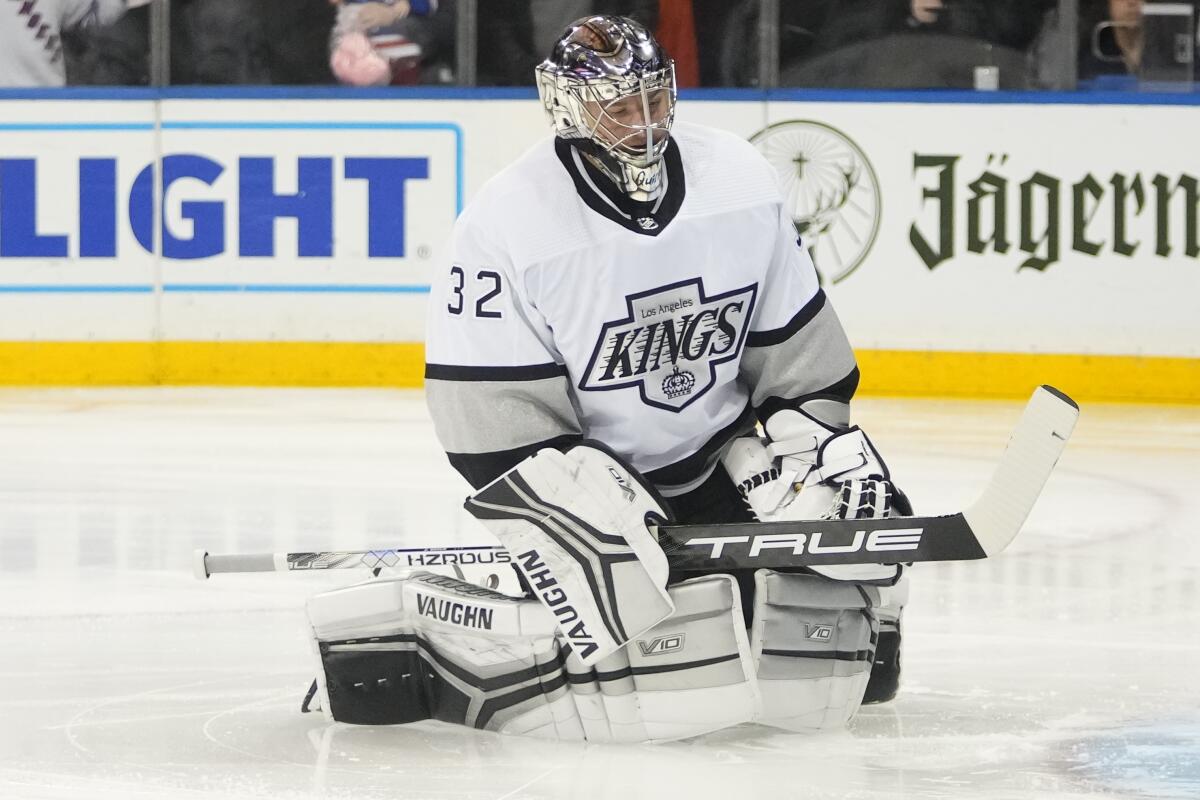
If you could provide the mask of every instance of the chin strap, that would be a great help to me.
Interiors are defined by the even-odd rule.
[[[619,185],[623,191],[633,199],[642,202],[650,202],[658,199],[663,193],[665,186],[663,179],[663,162],[660,160],[647,167],[638,167],[621,162],[623,180]]]

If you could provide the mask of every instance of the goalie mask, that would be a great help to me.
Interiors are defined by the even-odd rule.
[[[662,191],[662,158],[668,146],[676,99],[674,63],[646,28],[634,21],[624,17],[603,15],[583,18],[572,23],[556,42],[549,57],[536,70],[539,94],[559,137],[571,140],[609,175],[625,193],[638,200],[654,200]]]

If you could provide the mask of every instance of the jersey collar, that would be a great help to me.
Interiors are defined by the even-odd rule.
[[[635,233],[652,237],[660,234],[677,215],[685,195],[685,180],[677,142],[671,139],[664,153],[665,186],[662,195],[654,201],[646,202],[634,200],[624,193],[577,149],[567,140],[556,138],[554,143],[557,156],[571,177],[580,198],[595,212]]]

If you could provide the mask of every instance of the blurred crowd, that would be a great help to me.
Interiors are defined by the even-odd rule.
[[[1064,36],[1077,39],[1074,68],[1079,78],[1139,73],[1144,45],[1141,0],[1078,0],[1079,19],[1063,20],[1057,0],[778,0],[778,78],[781,86],[906,88],[1035,88],[1056,85],[1053,73],[1064,67]],[[459,84],[457,0],[170,0],[170,84],[282,85],[341,84],[360,86]],[[475,85],[531,86],[533,70],[567,22],[590,13],[616,13],[633,17],[652,29],[676,59],[679,86],[756,86],[762,77],[760,0],[476,0]],[[150,82],[151,0],[0,0],[0,86],[145,85]],[[980,86],[978,67],[985,67],[994,85]]]

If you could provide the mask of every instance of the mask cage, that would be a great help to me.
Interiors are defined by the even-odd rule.
[[[585,80],[556,75],[554,65],[544,64],[538,70],[539,88],[544,104],[553,117],[558,132],[566,138],[588,138],[619,160],[637,167],[647,167],[660,160],[669,142],[669,134],[674,118],[677,96],[674,65],[643,75],[628,75],[620,78],[604,77]],[[615,103],[630,97],[640,98],[642,124],[621,122],[608,112]],[[666,110],[656,118],[651,114],[651,99],[658,92],[666,92]],[[589,109],[589,104],[598,107],[595,114]]]

